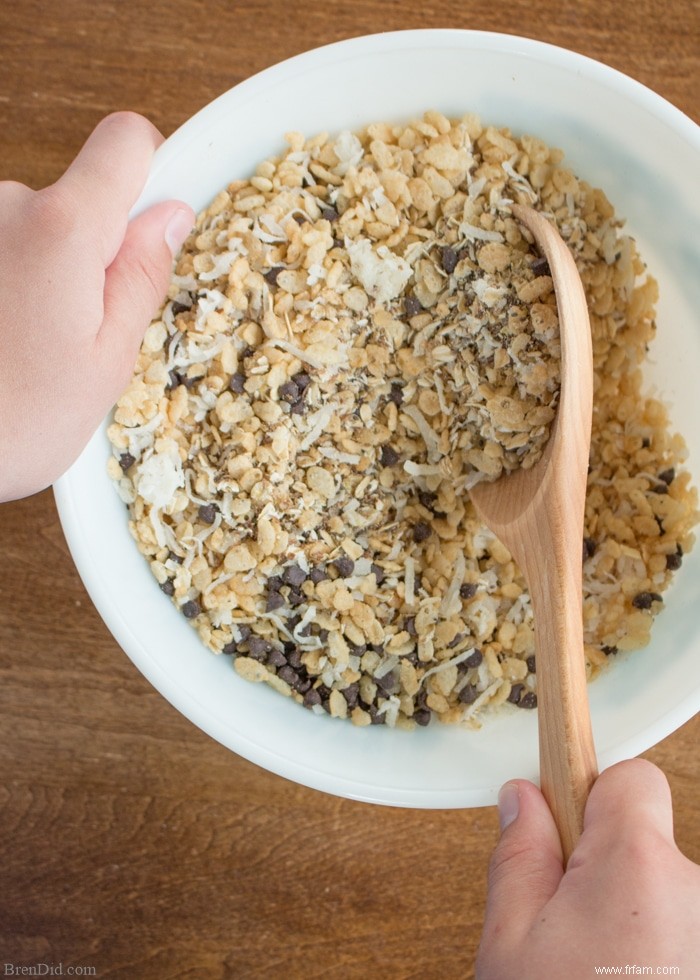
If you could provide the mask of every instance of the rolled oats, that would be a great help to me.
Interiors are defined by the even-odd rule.
[[[146,333],[132,382],[118,405],[108,433],[114,451],[108,469],[130,511],[130,529],[160,585],[214,653],[232,657],[237,674],[356,725],[425,726],[431,719],[476,726],[482,710],[509,702],[527,710],[537,703],[532,611],[524,580],[509,553],[476,518],[467,493],[475,482],[536,462],[548,437],[558,397],[558,324],[550,270],[510,212],[512,202],[532,204],[554,220],[576,259],[589,302],[594,356],[595,398],[583,557],[585,642],[589,675],[594,676],[616,651],[644,645],[668,584],[692,544],[698,499],[684,468],[684,440],[670,431],[664,405],[642,394],[640,367],[653,334],[657,289],[605,195],[562,167],[562,154],[538,139],[483,125],[471,114],[456,121],[432,111],[409,125],[376,124],[357,134],[286,135],[287,151],[260,164],[251,180],[234,180],[203,213],[178,259],[166,302]]]

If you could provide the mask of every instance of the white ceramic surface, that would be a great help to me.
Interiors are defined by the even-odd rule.
[[[252,77],[214,101],[183,126],[159,150],[137,210],[173,195],[200,210],[231,178],[251,173],[256,163],[282,148],[282,133],[296,128],[308,135],[388,120],[405,121],[432,107],[454,115],[476,110],[484,121],[536,135],[564,149],[571,168],[591,183],[603,187],[635,236],[661,287],[657,337],[652,350],[648,382],[671,402],[674,422],[689,440],[691,469],[700,474],[700,436],[697,367],[700,362],[700,235],[700,129],[672,106],[634,81],[586,58],[537,42],[511,36],[459,31],[418,31],[363,37],[309,52]],[[103,426],[55,490],[61,519],[77,567],[94,602],[118,642],[153,685],[196,725],[242,756],[278,774],[327,792],[376,803],[441,808],[492,804],[503,781],[514,776],[538,778],[536,713],[514,709],[491,720],[477,733],[435,725],[409,733],[378,727],[363,729],[311,714],[264,686],[245,683],[232,671],[230,658],[212,656],[158,588],[128,532],[126,511],[105,474],[109,450]],[[621,662],[589,688],[594,730],[601,767],[644,751],[690,718],[700,708],[700,547],[687,558],[655,626],[652,644]]]

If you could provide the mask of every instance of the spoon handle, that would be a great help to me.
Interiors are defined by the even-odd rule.
[[[581,583],[570,560],[557,561],[557,554],[550,554],[546,572],[532,583],[531,590],[535,624],[535,641],[538,670],[538,715],[541,788],[560,833],[565,865],[582,833],[585,804],[598,772],[589,712],[583,646]],[[544,589],[549,593],[545,600]]]
[[[541,786],[559,829],[565,861],[569,858],[582,831],[585,803],[597,773],[587,696],[582,613],[582,564],[581,555],[592,414],[592,363],[591,336],[586,297],[574,259],[552,223],[530,207],[512,205],[513,214],[529,229],[550,266],[559,315],[561,350],[561,384],[558,409],[542,456],[532,468],[519,470],[490,484],[481,483],[471,489],[472,500],[481,518],[510,550],[528,582],[534,614]]]
[[[531,539],[521,552],[533,603],[537,660],[541,786],[559,829],[566,862],[582,832],[585,802],[598,774],[588,704],[583,636],[581,543],[583,539],[587,463],[589,455],[592,409],[592,364],[591,337],[585,293],[573,257],[551,224],[542,215],[514,205],[513,212],[530,229],[550,265],[559,316],[562,354],[560,403],[544,455],[537,500],[523,529]]]

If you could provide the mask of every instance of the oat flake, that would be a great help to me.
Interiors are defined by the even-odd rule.
[[[604,194],[565,168],[562,153],[533,137],[483,125],[473,114],[453,120],[432,111],[408,125],[373,124],[360,133],[310,138],[289,133],[286,153],[261,163],[252,179],[236,178],[200,216],[178,259],[167,299],[145,337],[131,385],[118,404],[109,434],[114,451],[108,468],[129,508],[131,531],[160,585],[214,653],[233,657],[239,676],[269,685],[312,710],[364,725],[423,726],[434,720],[476,726],[482,713],[507,703],[526,710],[537,703],[532,612],[524,580],[507,551],[477,519],[468,497],[469,486],[538,460],[556,410],[558,390],[558,321],[549,270],[510,211],[512,202],[532,204],[555,222],[576,259],[590,306],[595,378],[593,431],[583,550],[586,664],[591,677],[619,651],[644,645],[671,579],[692,544],[698,497],[683,466],[684,441],[670,430],[664,405],[643,395],[640,369],[653,335],[657,288]]]

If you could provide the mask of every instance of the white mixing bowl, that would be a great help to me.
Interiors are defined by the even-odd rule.
[[[611,69],[574,53],[518,37],[470,31],[403,31],[358,38],[308,52],[265,71],[222,95],[178,130],[158,151],[138,209],[172,196],[186,200],[199,211],[234,177],[250,175],[258,162],[282,149],[282,133],[360,128],[372,121],[406,121],[432,108],[457,116],[473,110],[485,121],[538,136],[565,151],[569,165],[581,177],[603,188],[639,243],[640,251],[661,284],[657,335],[647,379],[671,404],[673,423],[689,440],[691,470],[700,473],[700,436],[697,368],[700,363],[700,234],[700,128],[648,89]],[[109,447],[103,425],[55,491],[64,531],[83,581],[109,629],[140,670],[167,699],[198,726],[237,753],[271,771],[314,788],[364,801],[420,807],[460,807],[493,804],[499,786],[510,777],[538,778],[536,712],[504,711],[475,732],[435,724],[409,733],[380,726],[363,729],[309,712],[263,685],[251,685],[235,675],[229,657],[214,657],[160,590],[127,530],[127,513],[105,471]],[[700,707],[700,547],[685,559],[646,648],[618,661],[589,688],[594,732],[601,767],[644,751],[690,718]]]

